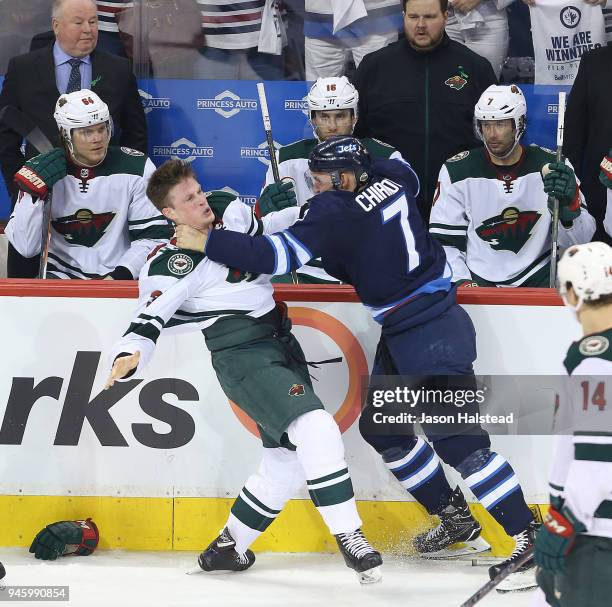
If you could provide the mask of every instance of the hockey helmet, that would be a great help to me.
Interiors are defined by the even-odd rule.
[[[103,102],[97,94],[87,88],[74,92],[61,95],[56,103],[54,115],[60,134],[72,156],[75,154],[72,133],[73,129],[86,127],[106,123],[110,141],[113,128],[111,116],[107,104]]]
[[[504,157],[510,156],[525,131],[527,108],[525,98],[520,88],[514,85],[491,85],[483,92],[475,107],[474,116],[474,129],[478,138],[487,145],[482,133],[481,121],[495,121],[509,119],[513,120],[515,129],[514,145]]]
[[[316,135],[316,128],[313,121],[315,111],[322,111],[352,109],[355,120],[357,117],[359,96],[355,87],[351,84],[346,76],[338,77],[318,78],[311,88],[307,96],[308,106],[308,114],[313,130]]]
[[[338,189],[340,185],[339,172],[344,171],[353,171],[359,185],[368,182],[371,162],[369,152],[359,139],[346,136],[333,136],[318,144],[309,155],[308,165],[311,172],[331,173],[333,187]]]
[[[559,292],[565,304],[577,310],[581,307],[582,303],[596,301],[602,296],[612,294],[612,247],[605,243],[597,241],[568,247],[558,265],[558,285]],[[575,307],[569,304],[566,297],[570,285],[578,298],[578,303]]]

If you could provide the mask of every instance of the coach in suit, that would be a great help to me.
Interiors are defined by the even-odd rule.
[[[568,99],[567,108],[565,117],[564,152],[574,166],[576,173],[581,181],[581,186],[590,212],[596,220],[597,228],[594,238],[612,244],[612,241],[603,229],[603,221],[606,209],[606,188],[599,182],[600,163],[612,145],[612,82],[610,75],[612,68],[612,45],[591,50],[582,55],[578,71]]]
[[[52,26],[56,40],[54,44],[11,59],[0,97],[0,108],[6,105],[15,106],[35,123],[56,147],[60,145],[58,130],[53,115],[55,104],[60,94],[88,87],[98,94],[109,107],[115,128],[113,143],[147,152],[147,131],[145,118],[135,79],[128,60],[95,49],[98,38],[97,6],[93,0],[54,0],[52,7]],[[7,126],[0,125],[0,168],[13,203],[17,193],[12,177],[23,166],[24,158],[20,150],[21,137]],[[9,277],[36,277],[38,258],[24,259],[9,245],[7,272]],[[26,159],[36,155],[35,149],[26,146]]]

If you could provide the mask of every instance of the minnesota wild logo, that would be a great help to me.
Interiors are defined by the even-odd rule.
[[[489,243],[494,250],[506,250],[518,253],[525,244],[531,235],[532,230],[542,214],[535,211],[520,211],[515,207],[508,207],[498,215],[485,220],[475,231],[481,239]]]
[[[88,209],[80,209],[72,215],[58,218],[52,221],[52,225],[55,230],[64,237],[67,242],[73,245],[89,247],[95,246],[102,237],[115,216],[115,213],[111,212],[96,214]]]
[[[447,79],[444,84],[455,90],[461,90],[467,83],[466,79],[459,75],[455,75]]]

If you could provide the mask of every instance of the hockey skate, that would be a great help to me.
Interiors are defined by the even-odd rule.
[[[488,550],[490,546],[485,540],[480,537],[481,527],[477,520],[472,516],[467,503],[459,487],[457,487],[451,496],[450,501],[438,515],[440,521],[438,525],[427,532],[416,536],[413,541],[414,548],[423,558],[443,559],[478,553]],[[451,547],[456,544],[464,544],[459,546]]]
[[[380,553],[373,549],[362,533],[361,529],[358,529],[351,533],[342,533],[335,535],[338,546],[347,566],[356,572],[361,584],[370,584],[378,582],[382,580],[382,575],[380,569],[382,562],[382,558]]]
[[[496,590],[501,593],[523,590],[528,590],[537,586],[535,575],[536,569],[534,559],[532,555],[518,570],[511,574],[497,586]],[[514,550],[509,558],[502,562],[489,568],[489,575],[492,580],[502,569],[511,565],[527,553],[533,554],[535,535],[537,528],[537,523],[531,523],[529,527],[524,531],[514,536],[515,542],[515,546]]]
[[[224,527],[219,536],[198,556],[198,563],[201,569],[208,572],[213,571],[244,571],[253,565],[255,561],[255,554],[250,550],[246,550],[245,554],[239,554],[235,549],[236,544],[228,529]]]

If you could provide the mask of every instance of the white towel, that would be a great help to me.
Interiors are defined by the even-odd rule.
[[[367,16],[367,11],[363,0],[332,0],[333,4],[333,32],[334,34],[339,30],[346,27],[355,21],[359,19]]]
[[[285,25],[282,18],[278,4],[278,0],[266,0],[262,15],[261,27],[259,37],[258,52],[276,55],[280,55],[284,46],[287,44],[287,38]]]

